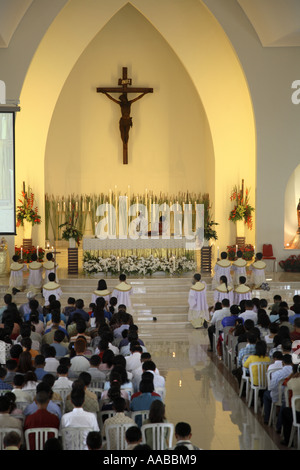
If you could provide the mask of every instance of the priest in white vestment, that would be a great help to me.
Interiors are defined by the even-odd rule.
[[[191,323],[194,328],[200,328],[204,326],[205,322],[209,322],[209,309],[206,295],[207,287],[205,282],[201,280],[201,275],[197,273],[193,276],[192,286],[189,292],[188,300],[189,308],[188,315],[188,319]]]
[[[234,304],[239,305],[242,300],[251,300],[252,297],[251,293],[251,289],[250,287],[246,285],[246,277],[244,276],[240,276],[239,281],[239,285],[234,288]]]
[[[233,305],[234,303],[233,291],[233,287],[229,285],[226,276],[222,275],[220,278],[220,283],[216,288],[214,291],[214,299],[215,303],[218,302],[222,302],[223,299],[229,299],[230,305]]]
[[[237,259],[232,263],[233,277],[233,285],[237,287],[240,283],[239,279],[240,279],[241,276],[247,277],[246,271],[247,261],[242,258],[243,254],[240,250],[237,253]]]
[[[42,275],[43,265],[37,259],[37,255],[33,254],[31,258],[32,262],[28,264],[29,274],[27,282],[27,287],[31,290],[37,292],[41,291],[42,286],[43,282]]]
[[[249,267],[250,272],[251,270],[250,280],[250,284],[252,287],[257,289],[260,288],[263,283],[266,283],[266,279],[265,274],[266,263],[262,260],[262,253],[258,253],[257,252],[255,261]]]
[[[27,267],[26,264],[20,263],[19,264],[19,259],[18,255],[14,255],[12,258],[12,262],[10,266],[10,271],[9,286],[11,289],[15,289],[20,290],[23,288],[24,277],[23,275],[24,271],[27,271]]]
[[[214,289],[220,284],[220,280],[221,276],[226,276],[227,280],[227,284],[231,286],[233,285],[233,283],[231,275],[231,263],[227,258],[227,253],[222,251],[221,255],[221,259],[216,262],[214,269],[214,276],[212,282],[212,288]]]
[[[55,275],[54,273],[50,273],[48,277],[48,281],[43,287],[43,296],[45,300],[45,306],[49,306],[49,299],[50,295],[55,295],[57,301],[58,300],[59,301],[62,295],[62,291],[60,285],[56,282],[55,281]]]
[[[52,253],[50,252],[46,254],[47,262],[46,260],[43,264],[43,268],[45,269],[45,273],[44,278],[46,282],[48,281],[48,277],[50,273],[54,273],[55,274],[56,282],[59,282],[57,274],[57,270],[58,266],[55,261]]]
[[[98,282],[98,284],[97,288],[92,294],[91,303],[95,303],[96,305],[96,301],[98,297],[103,297],[109,304],[110,296],[111,298],[111,294],[110,290],[108,290],[106,282],[104,279],[100,279]]]
[[[132,294],[132,286],[126,282],[126,275],[122,273],[119,277],[120,283],[113,289],[112,296],[117,298],[117,305],[118,305],[122,304],[126,306],[126,310],[129,314],[130,313],[131,307],[131,300],[130,298]]]

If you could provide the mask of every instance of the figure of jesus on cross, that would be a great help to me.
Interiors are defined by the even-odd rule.
[[[142,98],[145,94],[153,92],[153,88],[128,88],[128,85],[131,85],[131,79],[127,79],[127,68],[123,66],[123,75],[121,79],[119,79],[118,83],[122,87],[115,87],[97,88],[97,92],[105,94],[111,100],[119,105],[121,110],[121,117],[119,121],[119,127],[123,144],[123,164],[128,164],[128,146],[129,132],[132,125],[132,117],[130,116],[131,110],[131,104]],[[133,99],[128,101],[127,93],[140,93],[140,95]],[[109,94],[109,93],[121,93],[118,100]]]

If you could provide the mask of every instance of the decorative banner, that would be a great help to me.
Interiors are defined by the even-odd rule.
[[[204,219],[204,238],[205,236],[205,229],[210,221],[210,202],[208,194],[182,192],[170,195],[162,192],[158,195],[146,189],[144,194],[133,194],[129,186],[126,194],[122,194],[115,185],[114,191],[109,190],[108,194],[101,193],[97,195],[81,195],[57,196],[45,194],[45,230],[46,240],[62,240],[62,231],[61,226],[73,217],[76,222],[76,228],[83,234],[91,234],[99,237],[106,232],[121,238],[128,236],[131,222],[137,217],[138,211],[143,214],[148,224],[148,231],[154,231],[160,216],[166,206],[170,232],[175,236],[181,236],[185,230],[196,230],[198,217],[197,205],[203,205],[202,215]],[[102,222],[99,227],[100,217]]]

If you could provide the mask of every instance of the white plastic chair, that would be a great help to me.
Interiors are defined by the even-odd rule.
[[[274,426],[276,421],[276,410],[278,406],[281,406],[282,402],[282,398],[283,394],[282,385],[285,379],[281,379],[278,385],[278,400],[276,403],[272,401],[270,414],[269,419],[268,426]],[[273,372],[281,369],[274,369],[270,371],[267,371],[267,378],[268,390],[271,377]]]
[[[249,394],[249,382],[250,378],[249,374],[249,370],[243,367],[242,370],[242,375],[241,380],[239,393],[239,397],[242,397],[244,387],[245,385],[246,395],[246,402],[248,402]]]
[[[136,423],[138,426],[138,420],[135,418],[140,418],[140,422],[142,423],[149,418],[149,410],[140,410],[138,411],[132,411],[130,415],[130,416]]]
[[[295,437],[295,433],[297,432],[297,449],[300,450],[300,422],[297,421],[296,401],[300,400],[300,395],[293,395],[291,400],[291,404],[293,420],[289,443],[288,442],[288,447],[291,447],[294,441]]]
[[[51,427],[47,428],[34,428],[25,430],[25,431],[24,435],[25,439],[26,450],[43,450],[45,442],[46,442],[49,437],[49,436],[57,438],[59,433],[57,428],[54,428]],[[34,449],[30,449],[30,436],[33,435],[34,437]]]
[[[101,430],[103,427],[105,419],[106,419],[114,416],[116,412],[113,410],[103,410],[98,413],[99,419],[99,426]],[[104,420],[104,416],[105,418]]]
[[[65,412],[65,406],[67,397],[69,396],[71,392],[71,388],[63,388],[53,387],[52,390],[61,397],[61,406],[62,414],[66,413]]]
[[[238,337],[237,336],[229,335],[228,336],[227,356],[228,367],[230,371],[231,371],[235,362],[236,354],[236,346],[238,341]]]
[[[22,432],[21,430],[17,428],[5,427],[1,427],[0,430],[0,450],[3,450],[4,448],[3,442],[4,436],[10,432],[17,432],[21,437],[22,439]]]
[[[253,395],[254,393],[254,412],[257,413],[258,409],[258,403],[259,391],[267,389],[267,369],[270,364],[269,362],[257,362],[250,364],[249,369],[250,379],[249,388],[248,407],[250,407],[252,403]],[[258,380],[258,384],[254,386],[253,380],[253,376],[254,368],[258,368],[257,374]]]
[[[95,429],[88,427],[66,427],[61,430],[62,444],[63,450],[86,450],[87,448],[86,443],[86,439],[89,432]]]
[[[166,450],[171,448],[173,439],[174,431],[174,423],[151,423],[142,425],[141,429],[143,442],[145,443],[147,442],[146,437],[146,431],[148,430],[152,431],[152,450]],[[167,445],[165,441],[166,437],[166,431],[168,431]]]
[[[125,423],[123,424],[114,424],[108,425],[105,429],[105,433],[107,448],[107,450],[125,450],[127,447],[127,443],[125,438],[127,429],[135,425],[131,423]]]
[[[217,344],[220,332],[221,331],[223,330],[222,322],[221,320],[217,320],[215,324],[215,332],[213,334],[213,351],[216,352],[217,352]]]

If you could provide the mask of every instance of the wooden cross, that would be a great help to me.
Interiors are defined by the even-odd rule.
[[[119,87],[105,87],[97,88],[97,92],[105,94],[111,100],[119,105],[121,110],[121,117],[119,121],[119,127],[123,144],[123,164],[128,164],[128,147],[129,131],[132,126],[132,119],[130,115],[131,105],[134,102],[142,98],[145,94],[149,93],[153,93],[153,88],[127,87],[132,85],[132,80],[127,77],[127,67],[123,67],[122,71],[122,78],[119,79],[118,82]],[[127,95],[129,93],[140,93],[140,95],[132,100],[128,100]],[[119,100],[112,97],[109,93],[121,93]]]

